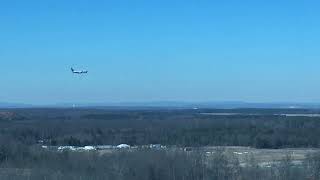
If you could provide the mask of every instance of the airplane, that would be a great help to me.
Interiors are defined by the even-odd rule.
[[[71,69],[72,73],[77,74],[85,74],[89,72],[87,71],[80,71],[74,70],[72,67]]]

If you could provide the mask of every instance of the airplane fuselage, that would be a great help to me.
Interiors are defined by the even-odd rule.
[[[87,73],[89,71],[75,71],[72,73],[78,74]]]
[[[72,68],[71,69],[72,73],[77,74],[85,74],[89,72],[87,71],[77,71]]]

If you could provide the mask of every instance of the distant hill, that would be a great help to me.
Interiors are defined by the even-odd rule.
[[[0,108],[26,108],[31,107],[33,106],[29,104],[15,103],[0,102]]]
[[[79,107],[107,107],[112,108],[110,107],[118,108],[116,107],[127,108],[142,108],[140,107],[149,108],[204,108],[212,108],[223,109],[246,108],[273,108],[278,109],[276,108],[293,109],[314,109],[312,108],[320,109],[320,103],[285,103],[287,102],[281,103],[252,103],[236,101],[220,102],[193,102],[171,101],[155,101],[153,102],[128,102],[106,103],[73,103],[57,104],[53,106],[58,107],[74,107],[72,106]]]
[[[237,101],[222,101],[194,102],[172,101],[152,101],[148,102],[120,102],[98,103],[64,103],[44,105],[35,105],[19,103],[12,103],[0,102],[0,108],[40,108],[44,107],[51,108],[63,108],[78,107],[83,108],[87,107],[102,108],[127,108],[131,109],[142,108],[171,108],[175,109],[196,108],[228,109],[243,108],[272,108],[276,109],[280,108],[287,109],[320,109],[320,103],[292,103],[288,102],[276,103],[253,103]]]

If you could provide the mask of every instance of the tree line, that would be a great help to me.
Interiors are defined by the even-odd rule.
[[[50,109],[30,110],[26,110],[13,110],[16,115],[14,118],[0,120],[0,136],[24,144],[32,145],[41,142],[46,145],[69,145],[78,146],[107,144],[108,145],[117,145],[123,143],[134,145],[156,144],[184,146],[249,146],[259,148],[277,148],[300,147],[320,147],[320,117],[289,117],[265,113],[258,115],[242,115],[222,116],[201,114],[200,112],[189,110],[137,110],[133,111],[125,110],[96,110]],[[249,110],[242,110],[246,112]]]

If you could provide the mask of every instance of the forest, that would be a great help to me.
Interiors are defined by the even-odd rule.
[[[182,147],[227,146],[244,146],[275,149],[284,148],[320,148],[320,117],[283,116],[282,113],[318,113],[314,110],[266,109],[246,109],[224,110],[211,109],[197,110],[175,109],[142,109],[138,110],[118,109],[54,109],[0,109],[0,179],[17,180],[27,179],[38,180],[106,180],[123,180],[127,179],[148,180],[204,180],[211,179],[224,180],[289,179],[320,179],[320,153],[308,154],[300,166],[295,165],[289,154],[278,163],[267,168],[259,166],[253,157],[249,156],[244,164],[240,164],[236,156],[227,156],[223,149],[208,158],[205,153],[195,151],[189,152],[161,149],[163,150],[119,151],[102,154],[98,152],[75,152],[65,151],[61,152],[51,151],[40,147],[44,145],[51,146],[70,145],[75,146],[98,145],[116,145],[125,143],[133,146],[137,145],[158,144],[169,146]],[[229,115],[218,115],[214,113],[236,113]]]
[[[174,145],[182,147],[190,146],[194,147],[201,146],[247,146],[259,148],[276,148],[311,147],[316,148],[320,146],[320,117],[290,117],[278,115],[282,113],[317,113],[310,110],[262,109],[209,110],[167,110],[163,109],[141,110],[116,110],[94,109],[15,109],[11,110],[2,110],[4,115],[0,116],[0,137],[12,141],[28,145],[37,144],[40,140],[46,145],[71,145],[75,146],[96,145],[117,145],[123,143],[131,145],[159,144],[168,145]],[[235,112],[244,114],[226,115],[214,115],[206,114],[209,112]]]

